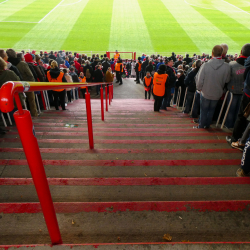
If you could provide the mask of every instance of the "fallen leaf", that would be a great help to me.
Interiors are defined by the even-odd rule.
[[[117,237],[117,240],[120,241],[122,239],[119,237]]]
[[[144,173],[145,176],[148,176],[146,175],[148,174]]]
[[[188,240],[182,240],[182,242],[191,242]]]
[[[163,239],[170,242],[171,240],[172,242],[172,236],[169,235],[171,234],[164,234]]]
[[[75,223],[72,219],[72,225],[76,224]]]
[[[42,232],[41,228],[40,230],[39,228],[39,232]]]
[[[179,219],[181,219],[183,218],[179,216]]]

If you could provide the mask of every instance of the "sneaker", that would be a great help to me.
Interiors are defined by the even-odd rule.
[[[193,129],[198,129],[200,127],[197,126],[193,126]]]
[[[67,103],[65,103],[65,108],[67,105]]]
[[[243,151],[245,146],[245,144],[241,144],[240,141],[236,141],[238,142],[232,142],[231,145],[232,148],[239,149],[241,151]]]
[[[193,119],[193,123],[199,124],[199,119]]]
[[[246,174],[242,168],[239,168],[236,172],[236,176],[239,177],[245,177],[250,175],[248,174]]]
[[[231,146],[232,141],[232,137],[230,136],[226,136],[226,140]]]

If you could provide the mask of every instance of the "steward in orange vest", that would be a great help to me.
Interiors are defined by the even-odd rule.
[[[138,62],[136,64],[135,68],[136,76],[136,80],[135,80],[138,85],[140,82],[139,76],[141,69],[142,64],[141,59],[141,57],[138,57]]]
[[[121,78],[123,71],[123,64],[121,58],[116,64],[115,68],[116,74],[116,83],[117,83],[121,82],[120,83],[119,85],[123,84],[122,80],[122,76]]]
[[[83,74],[83,72],[80,73],[79,82],[85,83],[86,82],[86,78]],[[80,90],[83,96],[83,99],[85,99],[86,87],[85,85],[84,87],[80,87]]]
[[[153,83],[153,79],[150,74],[150,72],[147,72],[146,75],[143,80],[145,92],[145,99],[147,99],[147,95],[148,95],[148,99],[150,99],[151,93],[151,87]]]
[[[162,102],[163,98],[165,94],[165,89],[168,83],[168,76],[166,73],[166,66],[162,64],[154,75],[153,83],[154,87],[153,88],[153,92],[155,100],[154,107],[154,111],[158,111],[159,112]]]
[[[114,55],[114,60],[116,60],[117,62],[118,58],[120,58],[120,55],[116,49],[116,51]]]
[[[47,73],[47,78],[49,82],[67,82],[62,71],[61,73],[60,70],[56,61],[52,61],[51,64],[51,68]],[[59,110],[58,103],[58,97],[60,100],[60,104],[62,108],[62,110],[66,110],[65,107],[65,93],[66,93],[65,89],[56,89],[58,90],[53,90],[54,102],[54,103],[56,110]]]

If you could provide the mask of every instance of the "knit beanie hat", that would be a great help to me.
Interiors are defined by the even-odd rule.
[[[24,57],[26,62],[28,63],[32,63],[33,62],[33,58],[31,54],[25,54]]]

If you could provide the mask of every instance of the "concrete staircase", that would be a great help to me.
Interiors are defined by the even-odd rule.
[[[230,134],[230,130],[222,130],[214,128],[207,130],[193,128],[192,119],[173,108],[157,113],[153,111],[153,100],[144,100],[143,86],[134,84],[131,80],[125,80],[122,86],[114,85],[114,98],[108,112],[105,112],[105,121],[101,122],[100,100],[92,99],[92,109],[95,150],[89,150],[85,107],[85,102],[82,98],[67,106],[68,111],[44,111],[40,117],[33,119],[35,129],[51,191],[64,244],[61,248],[67,249],[90,248],[97,247],[103,249],[179,249],[250,249],[250,220],[249,216],[250,202],[250,178],[236,178],[235,173],[240,164],[241,152],[230,147],[225,140],[225,136]],[[0,139],[0,174],[0,245],[10,248],[32,246],[42,248],[44,244],[50,244],[50,240],[20,140],[14,125],[8,133]],[[170,243],[162,237],[168,233],[172,238]],[[122,97],[127,99],[115,98]]]

